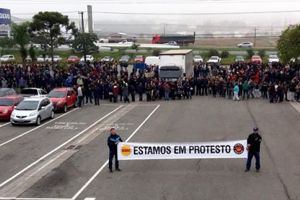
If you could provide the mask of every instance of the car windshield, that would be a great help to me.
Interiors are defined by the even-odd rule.
[[[39,102],[40,101],[22,101],[16,108],[16,110],[36,110],[38,106]]]
[[[38,94],[37,90],[33,89],[23,89],[21,92],[21,94],[25,95],[23,94],[34,95],[38,95]]]
[[[14,101],[11,99],[0,99],[0,106],[10,106],[14,105]]]
[[[9,58],[9,55],[3,55],[2,58]]]
[[[268,57],[273,58],[277,58],[277,55],[271,55]]]
[[[49,98],[62,98],[66,96],[66,92],[62,91],[51,91],[48,95]]]
[[[219,58],[215,56],[213,56],[209,59],[216,60]]]
[[[200,56],[196,56],[193,58],[203,58]]]

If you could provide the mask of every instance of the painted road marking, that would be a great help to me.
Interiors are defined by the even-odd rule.
[[[90,184],[101,172],[107,165],[109,161],[107,159],[106,161],[100,168],[82,187],[72,198],[72,200],[74,200],[78,198],[78,197]],[[149,119],[155,112],[160,106],[161,105],[157,105],[156,107],[145,119],[135,130],[127,139],[125,142],[128,142],[139,130]]]
[[[88,130],[97,124],[101,121],[108,117],[108,116],[112,114],[124,106],[121,105],[115,109],[98,120],[82,131],[59,146],[54,149],[43,156],[20,171],[5,181],[0,184],[0,188],[2,187],[13,180],[20,175],[40,162],[48,157],[52,154],[60,149],[72,141],[80,136]]]
[[[10,122],[0,125],[0,129],[1,128],[5,126],[10,124]]]
[[[80,126],[86,125],[88,123],[80,122],[54,122],[56,123],[52,126],[47,126],[46,129],[55,130],[77,130],[79,127]]]
[[[68,112],[53,119],[45,123],[41,124],[41,125],[34,128],[28,131],[24,132],[24,133],[13,138],[7,141],[0,144],[0,148],[1,147],[18,139],[38,129],[50,123],[67,115],[79,109],[77,108],[74,109]]]
[[[0,197],[0,200],[73,200],[70,198],[25,198],[9,197]]]

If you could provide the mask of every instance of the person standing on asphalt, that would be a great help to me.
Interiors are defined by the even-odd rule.
[[[107,140],[107,143],[109,147],[109,168],[110,172],[114,172],[112,170],[112,161],[114,156],[115,158],[115,167],[116,171],[121,171],[119,167],[119,164],[117,152],[117,146],[119,142],[122,142],[122,140],[120,136],[116,134],[116,130],[115,128],[111,128],[110,131],[110,135]]]
[[[83,94],[81,85],[79,85],[77,89],[78,103],[78,107],[81,107],[83,99]]]
[[[234,101],[237,100],[239,101],[240,100],[239,97],[239,91],[240,91],[238,83],[235,83],[235,85],[233,89],[234,94],[233,99]]]
[[[259,172],[260,168],[260,146],[262,139],[258,132],[258,128],[256,126],[253,130],[253,133],[248,136],[247,143],[248,157],[245,172],[247,172],[249,171],[251,166],[251,162],[253,157],[254,156],[256,160],[256,172]]]

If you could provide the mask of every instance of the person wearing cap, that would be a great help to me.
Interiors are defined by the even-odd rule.
[[[112,167],[112,163],[114,156],[115,158],[115,167],[116,171],[121,171],[119,167],[119,164],[117,152],[117,146],[119,142],[122,142],[122,140],[120,136],[116,134],[116,130],[115,128],[111,128],[110,131],[110,135],[107,140],[107,143],[109,147],[109,171],[112,172],[113,172]]]
[[[253,156],[255,157],[256,161],[256,172],[259,172],[260,168],[260,146],[262,139],[258,132],[259,129],[256,126],[253,130],[253,133],[248,136],[247,143],[248,157],[245,172],[247,172],[249,171],[251,167],[251,163]]]

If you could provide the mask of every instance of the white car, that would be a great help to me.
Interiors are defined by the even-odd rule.
[[[45,58],[41,55],[37,57],[37,62],[43,63],[41,62],[48,62],[49,58],[48,54],[47,56],[46,54]]]
[[[3,62],[11,62],[15,61],[15,56],[13,55],[3,55],[2,57],[1,55],[0,61]]]
[[[18,104],[18,105],[14,110],[11,115],[10,120],[12,125],[19,124],[33,124],[40,125],[42,121],[49,118],[53,119],[54,117],[54,110],[53,105],[50,100],[46,97],[29,97],[31,98],[26,98]]]
[[[113,58],[109,56],[106,56],[102,58],[101,61],[102,62],[113,62],[114,59]]]
[[[203,57],[202,59],[201,55],[195,55],[193,59],[194,63],[202,63],[203,61]]]
[[[277,55],[269,55],[268,62],[271,63],[278,63],[279,61],[279,59]]]
[[[253,47],[253,43],[251,42],[244,42],[237,45],[239,48],[252,48]]]
[[[94,61],[94,57],[91,55],[86,55],[86,61],[93,62]],[[84,55],[80,60],[80,62],[84,62]]]
[[[221,58],[217,56],[211,56],[209,60],[208,59],[207,63],[216,63],[216,64],[221,62]]]
[[[22,89],[20,94],[24,97],[30,97],[34,96],[38,97],[42,96],[43,97],[47,95],[47,92],[40,88],[26,88]]]

